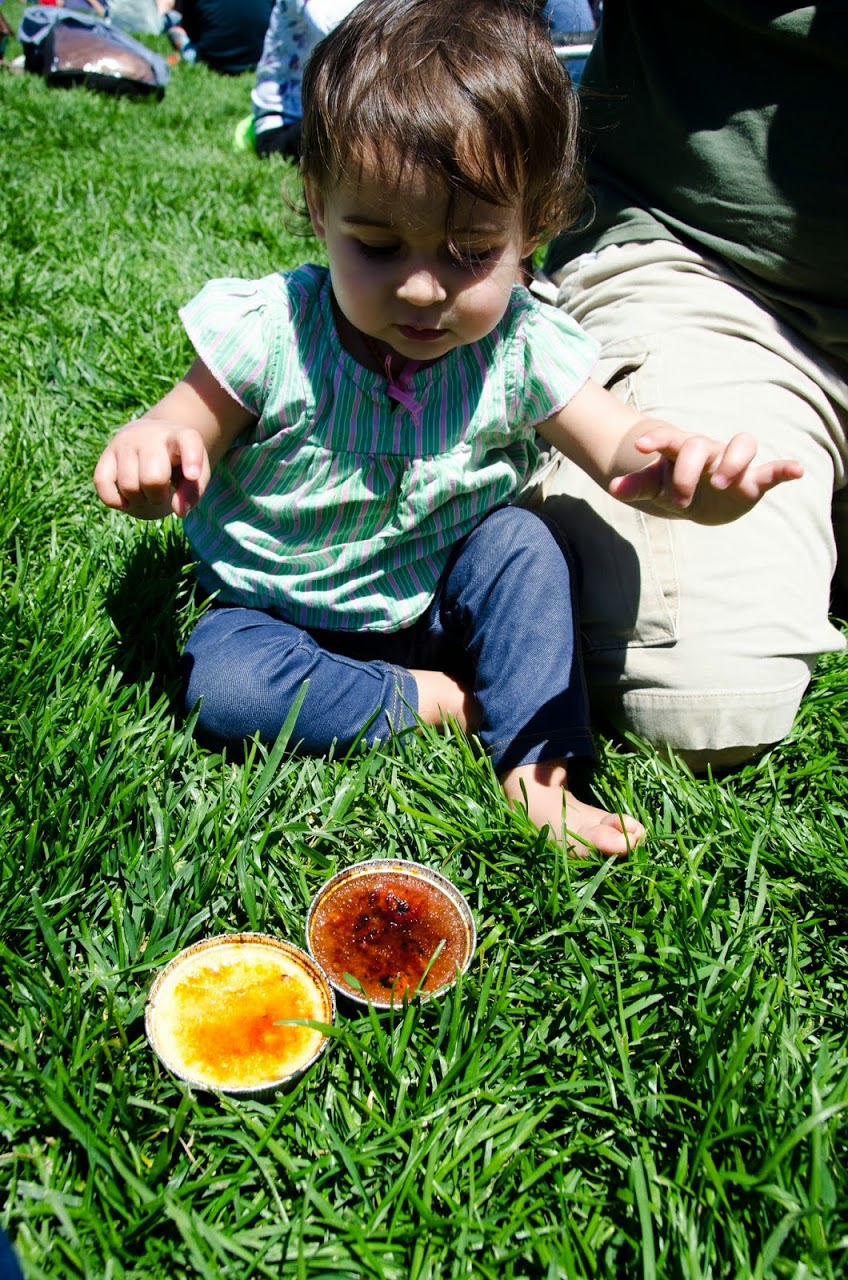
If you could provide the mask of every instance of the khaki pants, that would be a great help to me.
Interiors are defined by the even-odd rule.
[[[844,638],[828,621],[829,593],[837,557],[834,524],[845,542],[848,394],[845,378],[762,305],[730,270],[671,241],[609,247],[568,264],[556,278],[558,300],[602,345],[596,379],[644,413],[667,419],[686,429],[723,438],[747,429],[761,440],[761,456],[797,457],[805,467],[804,479],[780,487],[737,522],[718,528],[646,516],[612,499],[557,453],[540,473],[529,500],[559,523],[576,560],[586,673],[594,710],[658,746],[671,746],[696,766],[734,763],[787,735],[818,655],[844,647]]]

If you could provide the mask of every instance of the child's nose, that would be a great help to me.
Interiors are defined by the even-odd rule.
[[[422,307],[445,301],[447,293],[440,279],[430,267],[418,266],[407,272],[397,287],[398,298],[413,305]]]

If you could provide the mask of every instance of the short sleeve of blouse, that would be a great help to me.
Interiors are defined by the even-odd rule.
[[[586,333],[574,319],[552,304],[536,300],[523,289],[513,295],[514,314],[513,325],[512,360],[507,379],[507,394],[512,403],[511,420],[535,427],[567,404],[586,382],[597,360],[600,348],[596,340]]]
[[[285,349],[287,336],[291,331],[291,307],[284,276],[277,275],[254,281],[224,278],[211,281],[179,313],[187,333],[198,355],[221,385],[249,412],[259,418],[275,389],[272,385],[280,365],[279,355]]]

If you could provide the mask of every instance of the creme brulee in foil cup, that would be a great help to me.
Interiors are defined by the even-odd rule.
[[[176,1076],[197,1088],[241,1095],[263,1094],[296,1078],[318,1058],[326,1046],[327,1036],[322,1030],[296,1023],[309,1022],[331,1025],[335,1015],[335,996],[318,964],[301,949],[279,939],[253,932],[214,937],[197,943],[176,955],[159,975],[151,988],[145,1015],[145,1028],[150,1044],[165,1067]]]
[[[400,1005],[404,996],[426,999],[444,992],[468,969],[476,946],[476,926],[467,900],[445,876],[413,861],[378,859],[356,864],[334,875],[315,896],[309,910],[306,927],[307,948],[339,993],[352,1000],[382,1009]]]

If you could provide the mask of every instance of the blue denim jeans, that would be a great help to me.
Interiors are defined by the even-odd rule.
[[[188,709],[200,701],[198,731],[218,743],[237,743],[258,733],[265,742],[275,740],[305,680],[309,682],[290,742],[303,754],[323,754],[335,743],[344,750],[359,738],[370,744],[416,724],[417,686],[409,668],[444,671],[473,689],[483,714],[477,733],[500,773],[523,763],[593,755],[586,696],[573,623],[571,569],[553,524],[524,508],[500,507],[455,547],[428,612],[410,628],[387,634],[302,629],[271,612],[232,605],[215,605],[201,618],[190,637],[184,655],[185,698]]]

